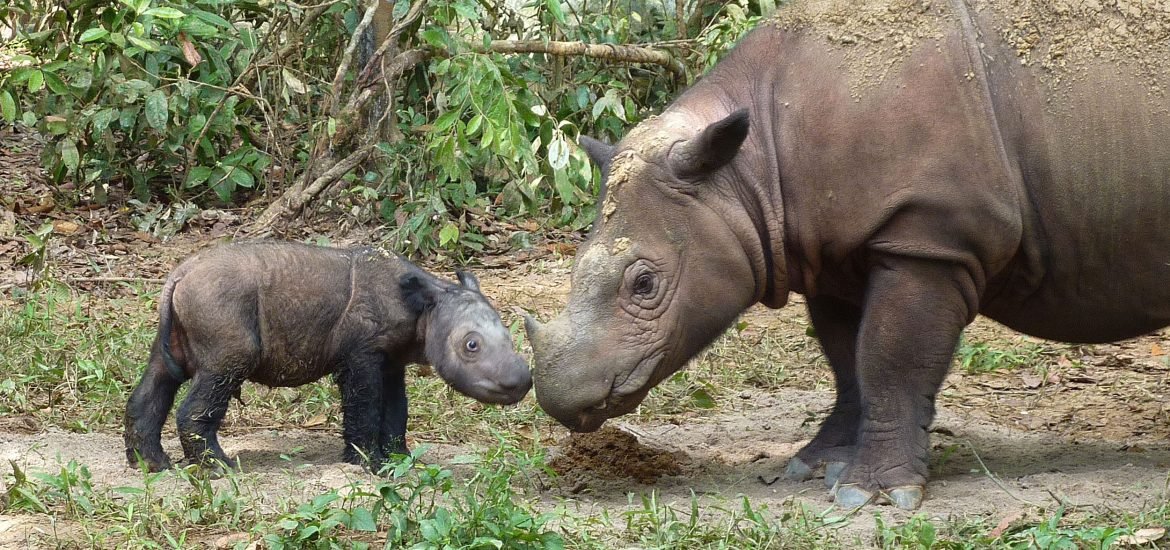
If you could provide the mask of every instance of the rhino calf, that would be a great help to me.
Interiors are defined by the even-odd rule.
[[[133,466],[143,460],[152,472],[172,466],[161,446],[161,430],[180,386],[189,378],[193,385],[175,416],[185,458],[195,463],[229,462],[216,437],[231,397],[238,394],[245,379],[273,387],[301,386],[332,373],[342,393],[344,460],[360,464],[365,457],[376,470],[391,453],[404,453],[407,416],[405,366],[410,363],[433,365],[441,378],[457,391],[485,403],[512,404],[522,399],[532,384],[527,362],[515,352],[509,332],[471,274],[458,272],[459,284],[441,280],[402,258],[370,249],[341,249],[268,241],[217,247],[188,258],[167,278],[159,299],[160,323],[145,373],[127,402],[124,435],[127,461]]]

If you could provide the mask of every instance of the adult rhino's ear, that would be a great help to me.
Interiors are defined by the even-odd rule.
[[[680,179],[689,180],[699,178],[724,166],[733,160],[748,135],[750,123],[748,109],[743,108],[708,126],[694,137],[675,146],[671,152],[670,160],[673,171]]]
[[[416,275],[409,274],[402,277],[400,284],[401,295],[408,309],[415,314],[420,314],[428,308],[433,307],[441,290],[433,282],[425,280]]]
[[[476,292],[480,292],[480,288],[478,280],[472,273],[465,271],[456,271],[456,275],[458,280],[463,287]]]
[[[585,135],[580,135],[578,141],[579,146],[583,149],[593,162],[601,169],[603,174],[613,157],[615,152],[615,147]]]

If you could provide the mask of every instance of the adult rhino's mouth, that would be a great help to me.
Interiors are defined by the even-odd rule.
[[[665,356],[665,352],[660,351],[642,360],[623,378],[616,378],[608,396],[601,404],[587,408],[578,413],[573,431],[592,432],[598,430],[607,419],[630,413],[638,407],[650,390],[652,378]]]
[[[665,351],[660,350],[655,353],[644,358],[628,373],[624,379],[615,378],[610,394],[607,400],[607,404],[619,404],[628,396],[646,388],[665,356]]]

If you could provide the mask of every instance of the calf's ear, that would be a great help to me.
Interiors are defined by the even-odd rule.
[[[480,292],[480,288],[478,280],[472,273],[465,271],[456,271],[456,275],[458,280],[463,287],[476,292]]]
[[[733,160],[748,135],[750,125],[749,110],[743,108],[708,126],[692,138],[675,146],[670,153],[670,164],[676,176],[684,180],[698,179],[724,166]]]
[[[426,281],[416,275],[404,275],[400,281],[400,288],[402,297],[409,310],[416,314],[420,314],[427,309],[434,306],[440,289],[430,281]]]

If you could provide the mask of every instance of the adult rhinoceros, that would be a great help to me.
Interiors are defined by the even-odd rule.
[[[636,407],[652,387],[680,368],[754,303],[781,308],[792,291],[805,295],[811,321],[836,378],[837,402],[815,437],[789,462],[788,477],[807,480],[824,468],[838,505],[856,507],[878,498],[910,510],[921,505],[927,478],[928,434],[936,397],[963,328],[980,313],[1029,335],[1070,342],[1104,342],[1136,336],[1170,324],[1170,68],[1170,11],[1126,3],[1035,2],[1032,8],[967,0],[885,0],[878,3],[798,0],[746,36],[719,64],[661,114],[634,127],[616,147],[583,138],[582,145],[607,177],[594,230],[576,258],[567,309],[549,324],[527,323],[535,355],[534,381],[539,404],[573,431],[591,431]]]

